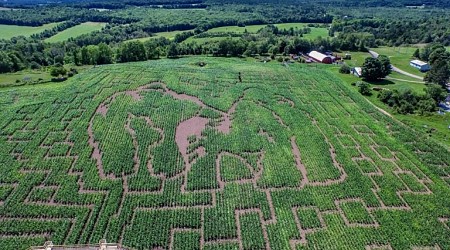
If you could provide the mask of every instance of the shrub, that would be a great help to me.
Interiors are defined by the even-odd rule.
[[[358,90],[362,95],[369,96],[372,94],[371,91],[369,84],[365,82],[359,82],[358,86]]]
[[[340,67],[339,72],[342,74],[350,74],[351,72],[351,70],[349,66],[345,64],[344,64]]]

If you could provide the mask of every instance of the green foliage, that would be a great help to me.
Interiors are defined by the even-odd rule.
[[[63,66],[53,66],[50,70],[50,75],[54,77],[57,77],[66,75],[67,71]]]
[[[369,212],[360,201],[350,201],[348,202],[344,202],[341,206],[342,209],[344,214],[347,218],[349,222],[350,223],[371,224],[373,223],[373,220],[370,216]]]
[[[297,214],[301,228],[305,230],[312,229],[320,228],[321,227],[321,223],[316,210],[314,208],[310,208],[306,207],[307,208],[300,208],[297,210]]]
[[[362,95],[368,96],[372,95],[371,89],[369,84],[365,82],[360,82],[357,84],[358,90]]]
[[[131,42],[126,42],[121,45],[117,52],[116,56],[119,62],[127,62],[142,61],[147,59],[146,52],[145,48],[142,42],[138,41],[129,41]]]
[[[445,91],[440,86],[434,85],[430,85],[425,89],[426,95],[419,95],[415,93],[410,90],[399,91],[383,90],[378,94],[378,99],[384,103],[394,108],[398,113],[403,114],[411,114],[416,112],[422,115],[427,114],[436,110],[438,103],[446,98]]]
[[[381,65],[381,74],[382,78],[383,78],[389,75],[392,71],[391,63],[389,57],[388,57],[384,55],[380,55],[377,59],[380,61]]]
[[[171,43],[168,48],[167,53],[167,57],[170,58],[174,58],[178,57],[179,53],[179,51],[176,43]]]
[[[340,67],[339,72],[339,73],[344,74],[350,74],[351,70],[351,69],[348,65],[344,64]]]
[[[444,101],[447,96],[445,89],[438,85],[434,84],[429,84],[425,90],[426,96],[434,100],[435,101],[435,105],[437,105],[441,102]]]
[[[428,137],[381,113],[353,89],[327,70],[302,64],[292,64],[286,68],[275,62],[261,63],[236,58],[186,57],[175,60],[160,59],[146,62],[100,66],[93,68],[67,80],[64,84],[11,87],[0,92],[0,219],[0,241],[3,249],[27,248],[32,245],[43,245],[47,240],[66,245],[96,243],[103,238],[131,249],[200,249],[267,249],[293,249],[328,249],[331,243],[338,249],[361,249],[374,244],[390,245],[394,250],[438,245],[442,250],[450,247],[446,218],[450,217],[450,190],[447,164],[450,160],[447,150]],[[206,125],[199,133],[181,133],[179,124],[196,117],[207,120]],[[411,93],[393,92],[385,95],[388,101],[393,95],[406,101],[419,103],[423,98]],[[236,83],[240,71],[243,82]],[[199,67],[197,62],[204,62],[205,67]]]
[[[380,59],[376,58],[372,58],[370,57],[365,59],[365,61],[362,67],[362,77],[369,81],[375,81],[385,77],[391,72],[390,63],[389,59],[388,58],[384,56],[380,56]]]

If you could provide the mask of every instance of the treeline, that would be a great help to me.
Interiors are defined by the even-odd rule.
[[[419,6],[426,5],[424,6],[445,7],[450,7],[450,2],[446,0],[399,0],[395,1],[387,0],[365,0],[363,1],[359,0],[316,0],[315,3],[319,5],[334,7],[396,7],[415,6]],[[224,3],[255,4],[259,4],[263,3],[270,4],[300,4],[311,3],[307,0],[208,0],[207,3],[212,4]]]
[[[151,6],[156,5],[169,6],[176,7],[174,6],[185,7],[196,5],[194,6],[202,5],[206,6],[202,0],[175,0],[171,1],[165,0],[125,0],[127,1],[116,0],[62,0],[55,4],[51,2],[44,0],[11,0],[2,4],[1,6],[18,7],[25,8],[39,4],[44,4],[47,6],[52,6],[64,4],[68,6],[76,7],[81,8],[95,8],[114,9],[118,9],[125,8],[128,6]]]
[[[37,7],[22,9],[18,9],[10,11],[0,11],[0,24],[26,26],[41,26],[45,24],[65,21],[70,22],[106,22],[118,24],[128,24],[142,20],[138,18],[127,16],[120,16],[115,13],[106,11],[104,12],[87,9],[83,9],[66,7],[41,7]]]
[[[393,90],[383,89],[378,95],[378,99],[389,106],[393,108],[397,113],[404,114],[412,114],[416,113],[422,115],[428,114],[436,111],[438,106],[441,101],[445,100],[447,95],[445,90],[438,85],[434,84],[430,84],[427,88],[424,89],[425,94],[419,94],[415,93],[409,89],[400,91],[398,90]]]
[[[307,5],[294,7],[281,5],[276,6],[223,5],[210,7],[203,11],[186,9],[182,11],[163,9],[139,8],[129,8],[113,11],[101,11],[64,7],[45,8],[39,7],[25,10],[5,11],[0,11],[0,23],[35,26],[51,22],[67,21],[54,29],[46,31],[33,37],[37,39],[44,39],[57,32],[76,24],[89,21],[96,22],[106,22],[109,24],[102,31],[89,33],[71,40],[80,46],[117,43],[122,41],[150,36],[154,33],[178,30],[190,30],[195,29],[194,33],[199,34],[211,28],[236,25],[241,26],[274,23],[300,22],[317,23],[331,23],[333,18],[327,14],[325,9],[320,7]]]
[[[345,36],[356,33],[359,34],[370,34],[373,38],[373,43],[378,45],[399,46],[405,44],[432,43],[433,42],[442,44],[446,46],[450,45],[450,31],[448,28],[450,21],[450,16],[440,16],[436,14],[436,16],[427,16],[410,19],[409,18],[393,20],[389,18],[383,19],[361,19],[343,18],[334,20],[331,28],[331,32],[339,32],[340,36]]]
[[[304,29],[282,30],[273,25],[269,25],[259,30],[257,34],[245,33],[238,37],[230,37],[200,44],[196,42],[186,42],[186,39],[194,35],[192,31],[177,34],[172,41],[162,37],[150,39],[144,42],[138,40],[109,44],[101,42],[97,45],[80,45],[74,41],[70,41],[58,44],[50,44],[35,40],[22,37],[0,44],[0,48],[2,52],[2,62],[0,68],[0,72],[12,72],[27,68],[35,69],[56,64],[60,64],[93,65],[147,60],[163,57],[175,57],[185,55],[241,56],[265,55],[274,57],[281,54],[285,55],[310,52],[312,50],[326,51],[330,50],[334,51],[342,49],[345,44],[338,38],[318,38],[312,41],[302,38]]]

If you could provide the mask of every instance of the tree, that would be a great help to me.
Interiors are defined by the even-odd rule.
[[[391,63],[389,57],[388,57],[384,55],[380,55],[378,58],[379,62],[380,61],[382,66],[381,71],[381,77],[383,78],[390,74],[392,71]]]
[[[85,45],[81,50],[81,64],[86,65],[90,64],[90,57],[88,49]]]
[[[442,59],[436,59],[432,65],[431,66],[431,70],[427,72],[427,73],[424,79],[426,82],[439,84],[440,85],[444,87],[448,83],[450,76],[450,66],[448,62]]]
[[[373,81],[378,80],[383,77],[385,77],[383,70],[383,66],[381,62],[377,59],[369,57],[368,59],[367,57],[362,67],[362,74],[363,78],[369,81]]]
[[[56,77],[58,77],[62,75],[63,77],[67,72],[67,70],[61,65],[56,65],[58,66],[53,66],[50,71],[51,76]]]
[[[421,49],[417,48],[414,53],[413,56],[415,58],[420,58],[420,50]]]
[[[16,52],[14,53],[9,53],[8,56],[10,60],[12,63],[12,71],[19,71],[25,68],[25,67],[21,59],[20,60],[20,55]]]
[[[350,68],[347,64],[343,64],[340,68],[339,71],[340,73],[345,74],[349,74],[351,73],[351,69]]]
[[[371,93],[370,85],[368,83],[364,82],[360,82],[358,85],[358,90],[362,95],[369,96],[373,93]]]
[[[429,56],[429,62],[431,66],[431,70],[427,72],[425,77],[425,81],[432,83],[437,83],[444,87],[448,82],[450,78],[450,52],[446,51],[446,49],[441,45],[435,45],[432,50]]]
[[[424,90],[428,98],[434,100],[435,104],[436,105],[437,105],[445,99],[447,95],[446,91],[440,86],[435,84],[431,84],[425,89]]]
[[[167,57],[170,58],[174,58],[178,57],[179,53],[179,51],[176,43],[171,43],[168,48],[167,53]]]
[[[253,41],[249,43],[246,50],[245,49],[244,55],[248,57],[254,55],[258,53],[258,48],[256,42],[253,42]]]
[[[154,39],[150,39],[144,43],[144,46],[146,51],[147,59],[156,59],[160,57],[160,50],[157,43]]]
[[[121,62],[127,62],[142,61],[147,60],[147,57],[144,45],[141,41],[128,41],[130,42],[126,42],[122,43],[118,51],[117,52],[117,59]]]
[[[436,109],[435,101],[433,99],[429,98],[427,98],[420,100],[417,104],[417,112],[422,115],[424,115],[428,113],[434,112]]]
[[[2,73],[11,72],[13,69],[13,63],[9,57],[5,52],[1,51],[0,52],[0,73]]]
[[[378,99],[384,103],[388,104],[391,108],[392,107],[397,104],[397,97],[398,97],[397,93],[391,90],[387,89],[383,89],[378,95]]]
[[[97,60],[97,64],[109,64],[113,63],[113,54],[112,50],[108,45],[104,43],[100,43],[98,46],[98,52],[99,52]]]
[[[396,111],[401,114],[412,114],[414,111],[414,106],[410,103],[405,100],[403,100],[401,99],[396,107]]]

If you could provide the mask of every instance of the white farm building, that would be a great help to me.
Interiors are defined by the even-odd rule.
[[[360,78],[362,77],[362,68],[360,67],[355,67],[351,69],[351,73],[356,76]]]
[[[431,68],[429,64],[425,62],[418,60],[412,60],[410,63],[411,66],[416,68],[423,72],[429,71]]]

